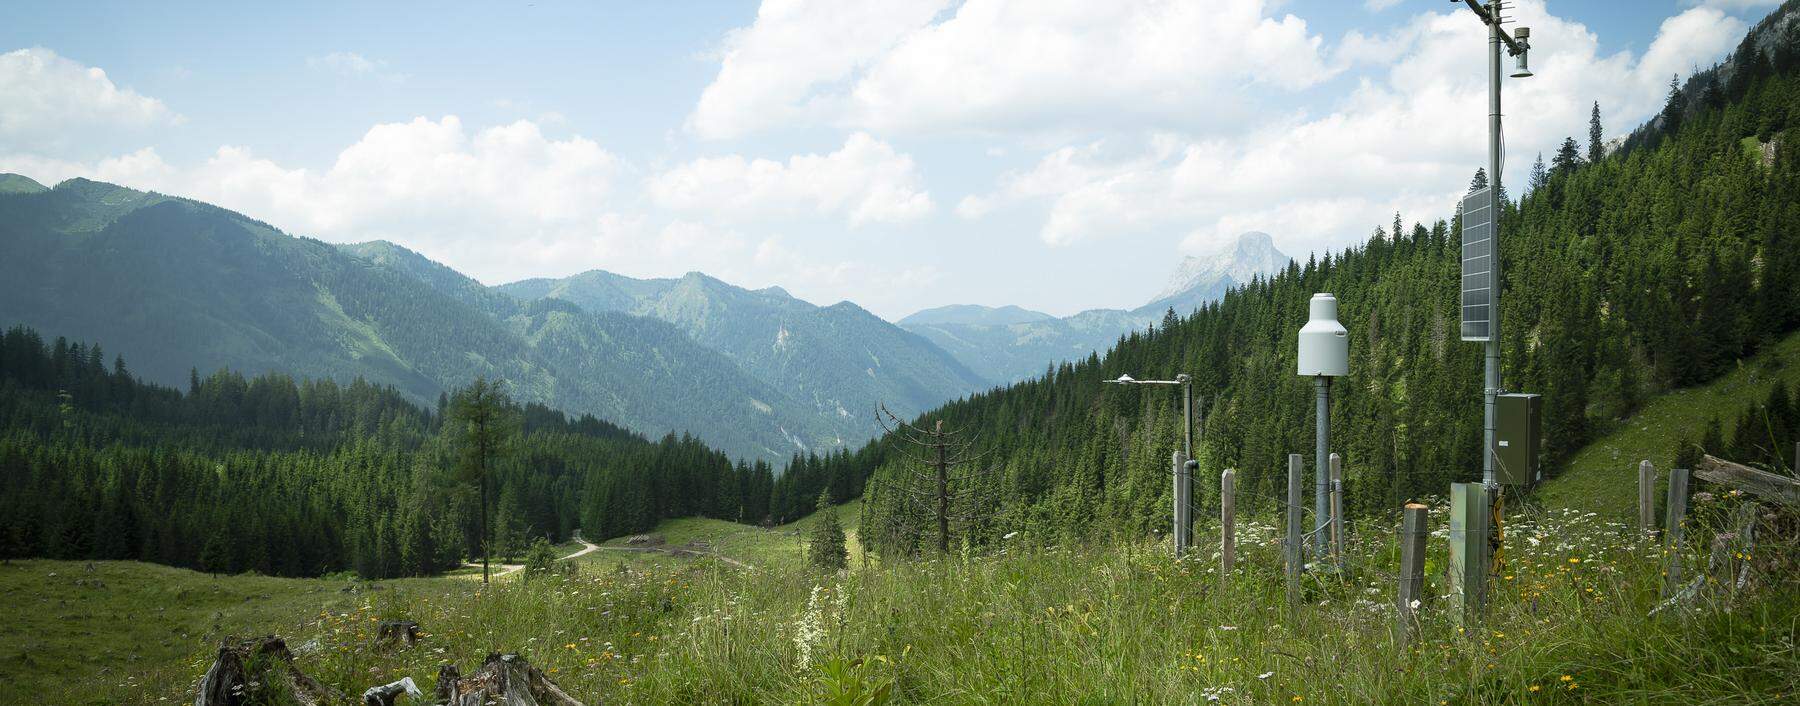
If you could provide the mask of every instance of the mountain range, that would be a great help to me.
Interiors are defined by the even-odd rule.
[[[817,307],[778,288],[747,290],[696,272],[674,279],[636,279],[602,271],[488,286],[392,242],[333,244],[283,233],[272,225],[208,204],[77,178],[48,188],[24,176],[0,174],[0,326],[27,325],[48,335],[95,341],[131,361],[134,373],[149,381],[185,387],[194,367],[346,380],[361,377],[427,403],[479,376],[507,381],[515,398],[598,416],[648,436],[687,432],[734,456],[779,461],[797,452],[852,447],[875,435],[872,408],[881,403],[902,417],[1107,347],[1121,334],[1153,323],[1167,307],[1188,308],[1282,259],[1265,237],[1244,236],[1230,263],[1189,261],[1159,301],[1136,310],[1094,310],[1063,319],[1015,307],[945,306],[892,324],[849,302]]]
[[[900,327],[926,338],[989,380],[1001,383],[1017,382],[1040,374],[1058,363],[1082,359],[1111,347],[1124,334],[1156,324],[1171,309],[1182,315],[1222,297],[1227,290],[1280,271],[1290,260],[1274,247],[1271,236],[1261,232],[1246,232],[1227,247],[1202,256],[1187,256],[1175,271],[1165,289],[1149,303],[1132,310],[1093,309],[1062,318],[1013,306],[995,308],[971,305],[955,305],[924,310],[899,320]]]
[[[524,301],[565,300],[590,311],[622,313],[653,318],[674,325],[702,345],[717,350],[753,376],[784,391],[820,416],[868,419],[879,402],[898,414],[909,417],[988,385],[988,381],[923,338],[902,329],[847,301],[820,308],[774,287],[754,291],[736,287],[697,272],[677,279],[636,279],[602,271],[591,271],[561,279],[533,279],[500,286],[498,291]]]

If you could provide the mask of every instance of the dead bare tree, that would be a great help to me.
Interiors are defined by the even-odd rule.
[[[965,528],[973,526],[991,514],[995,493],[982,485],[988,470],[982,464],[989,453],[976,451],[978,438],[964,438],[962,430],[947,430],[940,419],[927,429],[915,426],[900,419],[883,405],[877,405],[876,421],[897,443],[894,448],[906,461],[903,475],[893,487],[899,494],[899,505],[908,519],[929,518],[935,522],[935,543],[938,554],[948,554],[953,523]]]

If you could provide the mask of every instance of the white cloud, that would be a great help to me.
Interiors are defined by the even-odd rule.
[[[1184,249],[1197,252],[1247,229],[1273,232],[1290,252],[1343,246],[1362,239],[1398,211],[1409,218],[1425,220],[1449,214],[1475,168],[1486,163],[1484,27],[1467,13],[1424,13],[1387,36],[1348,41],[1339,50],[1357,52],[1378,45],[1394,57],[1382,78],[1366,80],[1327,115],[1274,115],[1259,129],[1239,134],[1198,137],[1163,134],[1137,140],[1104,140],[1052,151],[1031,168],[1005,175],[989,200],[1045,203],[1048,210],[1039,237],[1052,246],[1134,232],[1185,233]],[[1507,135],[1513,168],[1505,174],[1516,190],[1523,179],[1523,166],[1537,150],[1550,151],[1566,135],[1585,135],[1589,106],[1598,99],[1611,134],[1621,134],[1658,110],[1669,74],[1712,62],[1729,51],[1745,29],[1743,23],[1710,8],[1694,8],[1667,20],[1643,56],[1599,54],[1597,38],[1581,24],[1548,15],[1541,0],[1521,0],[1516,14],[1521,24],[1533,27],[1535,78],[1506,84]]]
[[[1266,0],[1138,0],[1127,2],[967,0],[941,21],[932,22],[942,3],[844,3],[767,0],[755,24],[732,33],[719,74],[703,95],[688,123],[702,137],[733,137],[780,125],[832,124],[884,132],[970,132],[1029,133],[1101,126],[1134,127],[1235,121],[1248,115],[1255,89],[1298,90],[1317,84],[1336,72],[1320,54],[1321,40],[1295,15],[1274,17]]]
[[[0,149],[39,149],[60,144],[88,130],[134,129],[179,123],[181,118],[160,101],[117,86],[102,69],[83,65],[44,48],[28,48],[0,54]]]
[[[844,215],[852,226],[873,222],[905,222],[929,214],[934,207],[912,158],[863,132],[850,135],[841,149],[826,155],[806,154],[793,156],[785,163],[764,159],[750,159],[737,155],[697,159],[652,176],[645,187],[656,204],[669,209],[742,218],[754,218],[810,212],[826,215]]]
[[[352,52],[334,52],[321,56],[308,57],[306,61],[309,67],[335,73],[341,76],[372,78],[393,82],[405,81],[408,75],[390,71],[386,61],[369,59],[358,53]]]
[[[817,107],[808,104],[808,95],[815,86],[839,82],[889,49],[905,35],[926,23],[946,5],[949,0],[910,0],[902,3],[883,0],[768,0],[761,5],[753,25],[732,32],[725,40],[719,75],[703,92],[687,126],[696,133],[707,138],[735,137],[818,115]]]
[[[971,194],[960,200],[955,210],[956,214],[963,218],[972,220],[981,218],[993,210],[993,199],[979,195]]]
[[[1365,9],[1371,12],[1380,12],[1395,6],[1399,4],[1402,0],[1365,0],[1364,5]]]

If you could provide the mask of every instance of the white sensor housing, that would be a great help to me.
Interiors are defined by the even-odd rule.
[[[1337,321],[1338,302],[1331,293],[1318,293],[1310,300],[1310,317],[1308,323],[1299,331],[1298,364],[1298,375],[1312,377],[1322,376],[1335,377],[1347,375],[1349,363],[1347,330]]]

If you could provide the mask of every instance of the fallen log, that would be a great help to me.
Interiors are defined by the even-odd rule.
[[[1703,480],[1736,489],[1785,506],[1791,509],[1800,509],[1800,481],[1728,461],[1706,454],[1695,470],[1695,474]]]
[[[490,703],[505,706],[583,706],[522,657],[516,654],[490,654],[480,669],[466,678],[457,678],[457,671],[449,665],[441,666],[437,693],[439,706],[485,706]]]
[[[283,702],[309,706],[340,703],[344,697],[301,672],[293,665],[293,656],[281,638],[273,636],[246,639],[228,638],[221,644],[216,660],[203,677],[194,704],[198,706],[240,706],[251,703],[264,703],[279,697]]]

